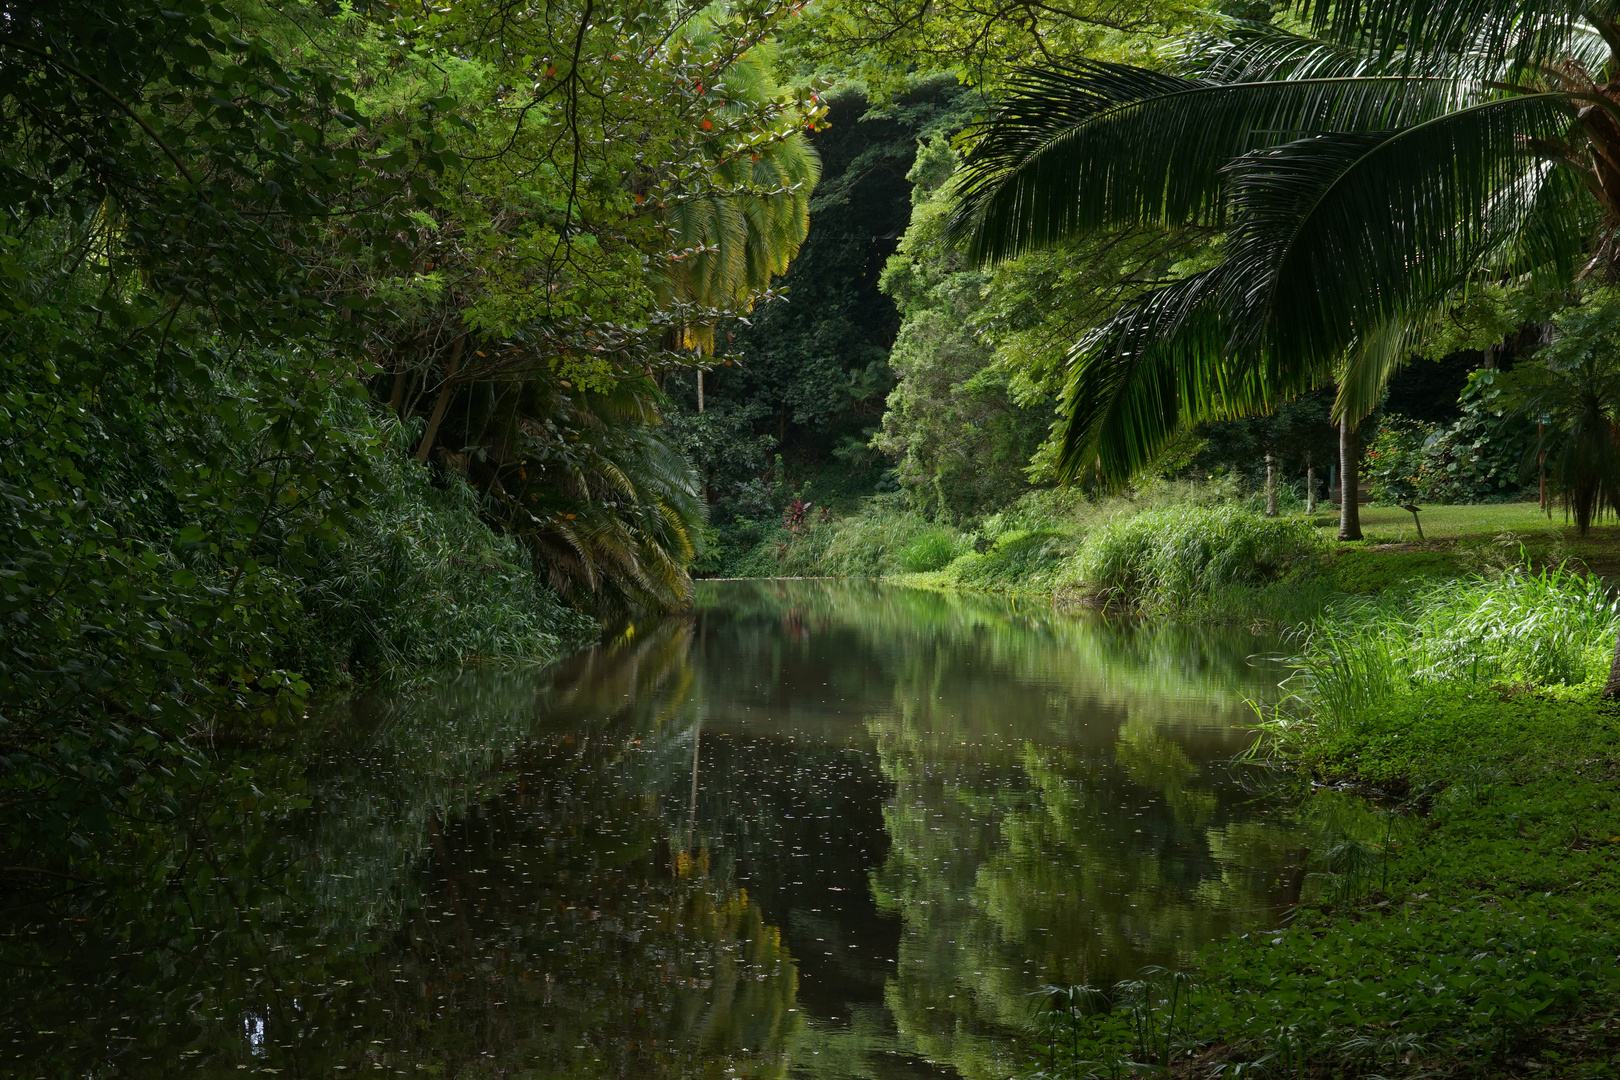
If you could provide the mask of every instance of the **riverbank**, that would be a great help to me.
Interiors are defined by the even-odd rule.
[[[1421,586],[1401,599],[1339,601],[1300,638],[1293,696],[1262,719],[1263,750],[1310,783],[1299,813],[1314,828],[1313,863],[1297,904],[1275,928],[1230,938],[1207,949],[1191,975],[1054,995],[1048,1077],[1115,1076],[1130,1062],[1154,1061],[1179,1076],[1266,1074],[1337,1076],[1609,1076],[1620,1048],[1620,937],[1620,713],[1599,699],[1617,627],[1615,604],[1594,577],[1522,570]],[[1371,797],[1365,804],[1333,790],[1349,788]]]
[[[1307,515],[1300,506],[1268,520],[1252,502],[1214,488],[1189,494],[1162,490],[1097,502],[1051,493],[957,528],[927,519],[877,499],[856,515],[785,530],[724,569],[724,577],[869,577],[920,588],[974,591],[1063,602],[1112,603],[1183,620],[1298,626],[1318,616],[1341,594],[1378,595],[1407,589],[1416,583],[1503,572],[1513,566],[1560,567],[1607,577],[1620,576],[1620,525],[1598,525],[1584,538],[1555,511],[1549,515],[1532,502],[1435,507],[1422,510],[1423,538],[1418,537],[1411,513],[1398,507],[1362,506],[1363,541],[1338,543],[1336,510],[1326,505]]]

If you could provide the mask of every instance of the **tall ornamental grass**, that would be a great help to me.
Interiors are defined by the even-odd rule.
[[[1578,685],[1605,676],[1620,625],[1620,606],[1597,578],[1556,569],[1535,573],[1520,569],[1493,577],[1475,577],[1432,584],[1404,597],[1349,600],[1338,603],[1304,631],[1290,686],[1318,724],[1332,727],[1373,715],[1397,695],[1426,687],[1501,686],[1519,688]]]
[[[1101,524],[1087,535],[1074,561],[1075,576],[1099,592],[1103,598],[1157,610],[1186,610],[1198,607],[1215,594],[1237,588],[1264,586],[1316,575],[1324,546],[1307,520],[1269,518],[1234,507],[1182,506],[1153,510]]]

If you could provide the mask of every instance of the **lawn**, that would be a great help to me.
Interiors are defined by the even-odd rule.
[[[1550,517],[1532,502],[1438,506],[1423,507],[1419,517],[1427,540],[1455,540],[1466,537],[1493,537],[1505,531],[1523,534],[1562,535],[1565,529],[1563,512],[1555,506]],[[1412,514],[1398,507],[1364,504],[1359,510],[1365,541],[1372,543],[1409,543],[1417,540]],[[1313,524],[1334,536],[1338,527],[1337,507],[1321,507],[1312,518]],[[1573,536],[1573,526],[1567,530]]]
[[[1596,525],[1582,538],[1556,506],[1549,515],[1532,502],[1502,504],[1431,506],[1420,511],[1425,539],[1419,543],[1411,514],[1397,506],[1365,505],[1361,507],[1363,542],[1336,546],[1335,563],[1347,591],[1380,591],[1382,585],[1403,577],[1433,577],[1487,571],[1526,561],[1538,566],[1566,566],[1608,577],[1620,577],[1620,524]],[[1326,506],[1309,519],[1327,541],[1335,540],[1338,524],[1337,511]]]

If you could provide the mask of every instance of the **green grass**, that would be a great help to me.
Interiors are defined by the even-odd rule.
[[[1126,986],[1053,992],[1045,1035],[1048,1063],[1037,1075],[1070,1078],[1141,1075],[1131,1062],[1164,1065],[1154,1076],[1390,1077],[1616,1076],[1620,1035],[1612,1019],[1620,1005],[1620,713],[1598,698],[1620,616],[1599,582],[1573,573],[1520,571],[1430,583],[1404,593],[1338,603],[1298,638],[1296,697],[1266,724],[1278,750],[1317,779],[1375,785],[1386,797],[1369,803],[1319,786],[1302,792],[1299,813],[1313,839],[1299,905],[1277,926],[1215,943],[1177,983],[1153,973]]]
[[[1251,499],[1218,484],[1188,489],[1163,485],[1128,496],[1091,502],[1071,492],[1037,491],[1006,510],[955,529],[929,521],[891,496],[868,501],[859,511],[828,523],[812,522],[795,535],[781,529],[725,569],[725,576],[813,576],[889,578],[917,586],[1094,602],[1102,600],[1178,617],[1295,626],[1317,615],[1336,594],[1373,595],[1402,593],[1425,583],[1531,565],[1620,576],[1620,525],[1604,523],[1580,538],[1556,510],[1550,518],[1531,503],[1431,507],[1423,511],[1425,540],[1418,543],[1409,513],[1396,507],[1362,506],[1363,542],[1337,543],[1337,516],[1328,506],[1309,516],[1298,508],[1264,524]],[[1255,561],[1259,550],[1223,533],[1212,514],[1289,534],[1314,553],[1291,560],[1286,572],[1235,573]],[[1160,532],[1167,538],[1149,568],[1137,565]],[[1216,554],[1203,540],[1206,532],[1224,552]]]
[[[1504,531],[1535,533],[1563,529],[1563,514],[1555,508],[1551,520],[1534,502],[1469,505],[1440,505],[1424,507],[1419,514],[1426,540],[1456,540],[1463,537],[1493,536]],[[1412,515],[1399,507],[1364,505],[1359,508],[1364,541],[1370,543],[1408,543],[1418,541]],[[1338,509],[1323,503],[1309,519],[1313,525],[1331,537],[1338,535]]]

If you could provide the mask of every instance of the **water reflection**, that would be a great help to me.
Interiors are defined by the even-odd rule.
[[[0,1018],[0,1074],[93,1076],[420,1074],[475,1077],[1001,1077],[1014,1068],[1012,1034],[1029,1018],[1029,992],[1043,982],[1115,978],[1148,963],[1178,964],[1210,937],[1266,918],[1297,892],[1302,855],[1296,829],[1225,764],[1244,743],[1245,697],[1266,693],[1277,674],[1251,661],[1265,644],[1239,632],[1107,625],[1022,605],[865,585],[807,582],[710,585],[692,616],[637,628],[609,645],[546,671],[479,671],[344,703],[326,718],[319,749],[244,756],[262,798],[202,794],[186,835],[154,830],[109,867],[104,886],[14,897],[0,944],[0,990],[18,1005]]]

